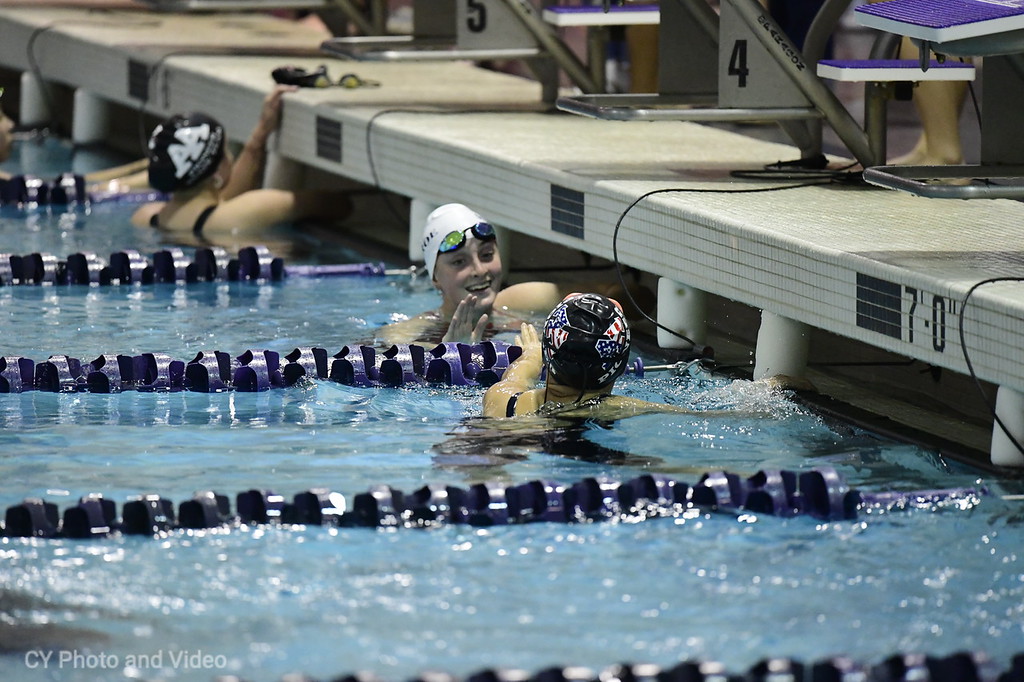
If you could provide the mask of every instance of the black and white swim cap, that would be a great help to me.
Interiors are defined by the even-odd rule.
[[[551,377],[560,383],[581,390],[598,390],[610,385],[626,370],[631,342],[630,330],[623,312],[613,300],[597,294],[584,293],[569,295],[553,310],[545,322],[542,343],[543,358]]]
[[[194,187],[215,172],[224,155],[225,145],[225,134],[223,126],[210,117],[200,113],[192,113],[185,115],[175,115],[157,126],[150,137],[149,146],[149,183],[154,189],[170,192]]]

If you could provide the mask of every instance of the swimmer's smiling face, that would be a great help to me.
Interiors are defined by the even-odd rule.
[[[438,254],[434,269],[434,281],[443,296],[442,311],[445,315],[450,316],[459,302],[470,295],[475,295],[477,299],[476,308],[490,310],[501,287],[502,279],[502,264],[494,240],[484,241],[474,238],[468,238],[464,246],[452,252]]]

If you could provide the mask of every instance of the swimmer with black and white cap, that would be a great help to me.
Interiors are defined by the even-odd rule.
[[[261,187],[267,140],[280,124],[283,95],[295,88],[279,85],[264,100],[258,122],[236,160],[228,149],[226,130],[217,120],[200,112],[172,116],[156,127],[149,140],[149,181],[153,188],[169,193],[168,201],[145,204],[135,212],[131,221],[138,227],[151,226],[171,232],[214,236],[258,233],[273,226],[306,218],[343,219],[352,212],[351,198],[343,192],[291,191]]]
[[[627,368],[631,346],[631,334],[629,324],[617,301],[595,293],[571,293],[551,311],[544,324],[542,338],[532,324],[524,323],[514,343],[522,348],[522,353],[505,371],[500,381],[488,388],[483,399],[483,416],[501,418],[531,414],[535,415],[611,419],[657,412],[692,412],[681,407],[612,394],[615,383]],[[545,367],[547,371],[544,386],[535,387]]]
[[[488,333],[518,330],[523,320],[544,315],[568,293],[585,288],[615,295],[622,291],[619,283],[558,283],[539,281],[523,282],[505,286],[502,263],[494,227],[478,213],[461,203],[448,203],[429,213],[423,228],[422,251],[427,273],[433,285],[443,295],[440,307],[404,321],[385,326],[377,331],[377,338],[387,343],[442,342],[479,343]]]

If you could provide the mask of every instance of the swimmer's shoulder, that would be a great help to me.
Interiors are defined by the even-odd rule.
[[[153,217],[159,214],[166,204],[166,202],[153,202],[144,204],[136,209],[131,218],[132,224],[137,227],[148,227],[152,226]]]
[[[538,410],[542,407],[544,398],[543,389],[532,389],[509,396],[506,407],[505,417],[521,416],[537,414]]]
[[[504,288],[496,295],[494,305],[495,310],[513,311],[527,313],[546,313],[561,301],[562,297],[560,287],[553,282],[532,281],[510,285]]]

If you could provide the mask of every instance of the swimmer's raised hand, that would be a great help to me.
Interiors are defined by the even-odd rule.
[[[489,321],[489,314],[479,312],[476,304],[479,298],[474,295],[469,295],[460,301],[454,312],[447,331],[443,338],[443,342],[459,342],[475,344],[482,340]]]
[[[521,326],[521,332],[515,336],[515,344],[521,347],[523,356],[535,354],[539,358],[541,355],[541,344],[538,333],[533,324],[524,321]]]
[[[261,109],[260,116],[254,135],[262,136],[264,143],[267,136],[279,127],[282,108],[282,97],[285,93],[297,91],[298,87],[289,85],[277,85],[264,99]]]

